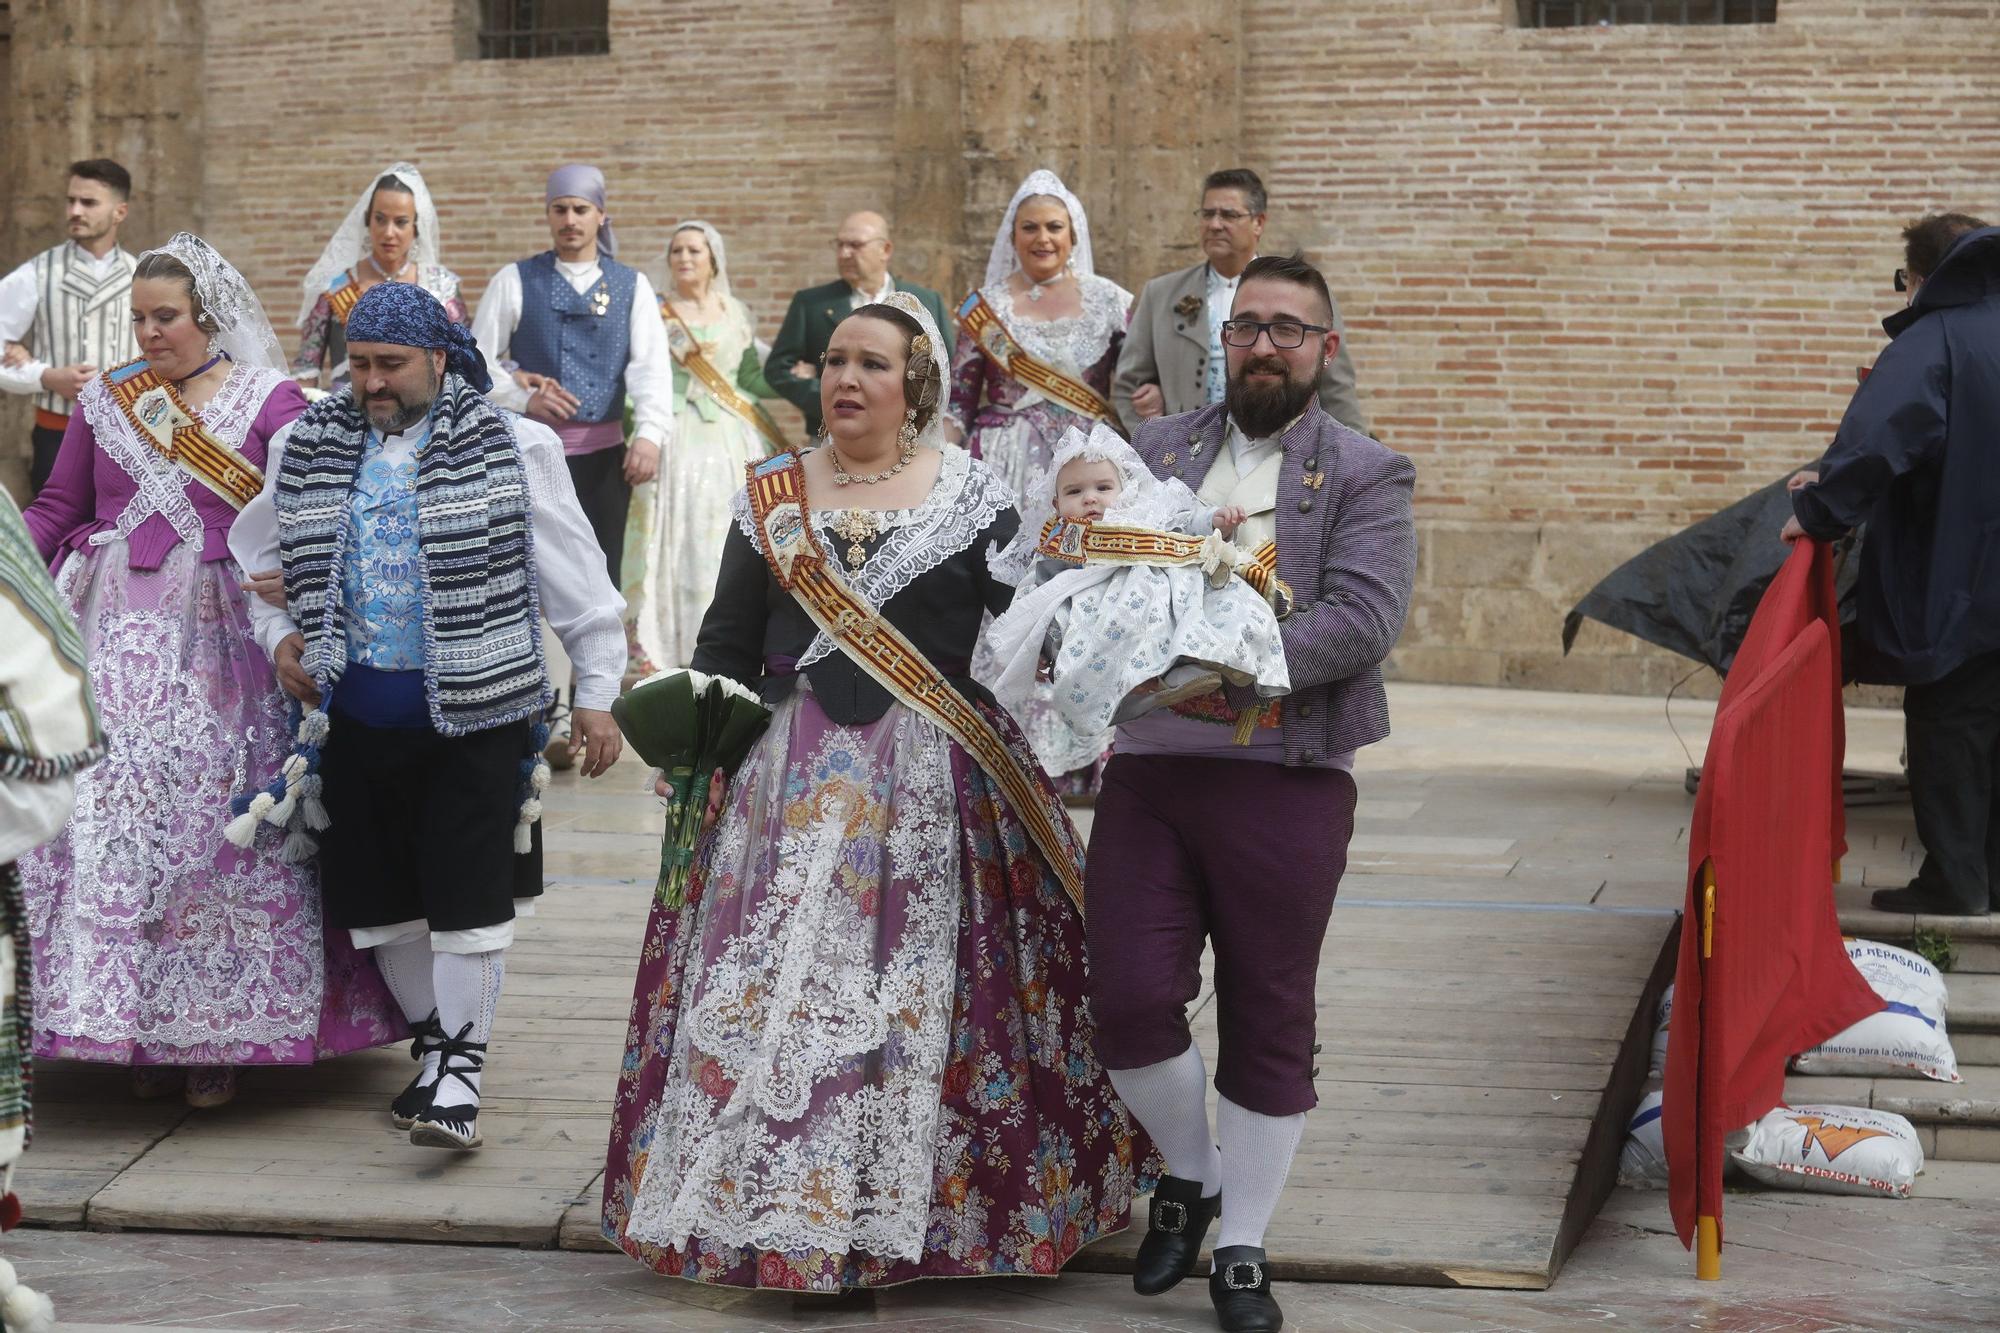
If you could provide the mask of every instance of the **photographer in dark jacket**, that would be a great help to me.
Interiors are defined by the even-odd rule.
[[[1830,540],[1866,521],[1859,585],[1857,649],[1847,666],[1855,680],[1904,685],[1910,783],[1918,833],[1927,853],[1917,877],[1906,887],[1880,890],[1871,899],[1876,910],[1974,916],[2000,905],[2000,569],[2000,230],[1960,214],[1926,218],[1905,232],[1912,295],[1906,308],[1883,322],[1892,340],[1854,397],[1814,480],[1798,489],[1785,537]]]

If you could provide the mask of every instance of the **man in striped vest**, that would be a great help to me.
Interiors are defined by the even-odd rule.
[[[66,199],[67,241],[30,259],[0,280],[0,344],[26,344],[0,363],[0,390],[34,396],[35,423],[32,435],[31,487],[38,493],[52,469],[79,390],[99,371],[135,359],[139,353],[131,331],[130,291],[136,260],[118,245],[118,231],[127,215],[131,181],[126,169],[109,159],[89,159],[71,165]]]
[[[574,726],[583,776],[597,778],[616,761],[623,742],[610,712],[624,662],[623,607],[573,491],[554,430],[495,408],[483,396],[492,384],[475,341],[422,286],[386,281],[368,289],[346,320],[350,387],[315,403],[271,440],[265,490],[245,507],[231,530],[231,550],[248,569],[282,568],[284,607],[251,602],[253,625],[285,689],[309,708],[283,788],[254,797],[244,814],[282,820],[317,842],[326,922],[369,950],[414,1031],[419,1072],[389,1110],[417,1146],[474,1149],[485,1057],[517,917],[531,915],[543,888],[539,816],[549,771],[538,759],[549,687],[538,623],[546,615],[576,671]]]

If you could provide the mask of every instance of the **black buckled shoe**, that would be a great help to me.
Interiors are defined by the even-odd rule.
[[[1213,1253],[1214,1269],[1209,1278],[1210,1295],[1223,1333],[1277,1333],[1283,1326],[1282,1311],[1272,1294],[1265,1252],[1261,1247],[1234,1246],[1218,1249]]]
[[[1207,1230],[1220,1211],[1220,1195],[1203,1199],[1200,1183],[1163,1174],[1150,1200],[1148,1230],[1137,1251],[1133,1281],[1135,1292],[1152,1296],[1169,1291],[1191,1273],[1197,1262]]]
[[[419,1071],[402,1092],[391,1102],[392,1121],[399,1130],[409,1130],[420,1115],[431,1106],[436,1082],[426,1084],[420,1062]],[[434,1009],[428,1018],[412,1025],[411,1058],[419,1062],[431,1051],[439,1049],[446,1037]]]

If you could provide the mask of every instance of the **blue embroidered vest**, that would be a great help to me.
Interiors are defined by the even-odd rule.
[[[386,457],[381,442],[371,430],[356,481],[348,517],[347,558],[343,571],[343,611],[348,662],[384,671],[421,671],[425,665],[423,579],[419,549],[416,493],[417,459],[415,451],[397,462]]]
[[[510,340],[510,352],[522,370],[554,376],[581,401],[575,421],[598,422],[622,418],[625,402],[625,374],[630,352],[630,319],[636,291],[637,271],[599,255],[600,279],[582,294],[575,291],[557,267],[552,250],[517,263],[523,298],[521,319]]]

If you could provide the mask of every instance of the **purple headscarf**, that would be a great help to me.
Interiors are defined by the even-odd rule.
[[[479,394],[489,391],[492,383],[483,355],[471,333],[451,319],[437,298],[417,284],[383,281],[370,288],[350,310],[345,333],[347,343],[376,342],[446,352],[446,370],[460,374]]]
[[[583,199],[605,212],[607,207],[605,177],[597,167],[585,164],[569,164],[555,169],[548,177],[545,194],[545,204],[567,197]],[[615,237],[607,211],[598,231],[597,242],[599,250],[606,258],[615,258]]]

